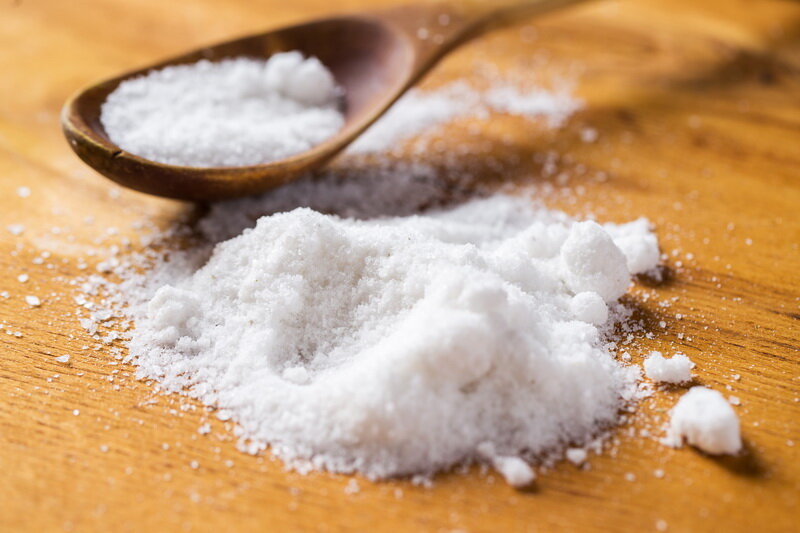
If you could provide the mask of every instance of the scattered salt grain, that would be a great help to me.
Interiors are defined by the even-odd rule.
[[[667,360],[661,352],[653,351],[645,360],[643,364],[646,376],[656,382],[676,384],[692,381],[691,369],[695,366],[685,354],[677,353]]]
[[[587,127],[582,129],[580,133],[581,140],[585,143],[592,143],[596,142],[599,136],[597,129]]]
[[[690,444],[710,454],[737,454],[742,448],[739,419],[731,406],[719,392],[703,387],[694,387],[683,395],[671,412],[671,420],[667,435],[663,442],[674,447],[679,447],[685,438]]]
[[[25,295],[25,300],[28,305],[32,307],[37,307],[41,305],[41,301],[37,296],[30,295],[26,296]]]
[[[492,465],[503,477],[508,484],[516,488],[523,488],[529,486],[535,479],[535,474],[530,465],[520,458],[513,456],[496,456],[492,461]]]
[[[63,355],[55,358],[56,361],[60,363],[66,364],[69,363],[70,359],[70,355]]]
[[[568,448],[566,451],[566,458],[572,463],[577,466],[579,466],[585,463],[587,459],[588,455],[586,449],[582,448]]]
[[[356,494],[360,491],[360,487],[358,483],[355,479],[351,478],[346,485],[344,489],[345,494],[351,495]]]
[[[26,283],[29,279],[29,275],[27,274],[21,274],[17,276],[17,278],[18,282],[22,283]]]
[[[266,61],[246,58],[229,59],[214,63],[204,60],[193,64],[168,67],[122,83],[103,103],[100,119],[111,140],[124,150],[149,159],[168,164],[201,167],[257,165],[284,158],[306,151],[333,136],[345,123],[339,107],[339,90],[331,73],[315,58],[304,58],[298,51],[275,54]]]
[[[18,187],[16,192],[19,198],[27,198],[31,195],[31,191],[30,188],[23,186],[19,187]]]
[[[25,230],[24,226],[20,224],[12,224],[7,226],[7,230],[13,235],[18,236],[22,234]]]

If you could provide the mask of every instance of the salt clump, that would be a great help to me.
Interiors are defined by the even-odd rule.
[[[710,454],[737,454],[742,448],[739,419],[731,406],[719,392],[703,387],[694,387],[682,396],[671,412],[670,426],[664,444],[675,447],[680,447],[684,439],[690,444]]]
[[[500,195],[453,208],[411,216],[365,220],[343,219],[304,208],[261,218],[255,227],[219,245],[201,269],[177,253],[148,276],[144,293],[152,295],[127,310],[136,323],[129,346],[140,377],[154,379],[167,391],[183,392],[215,407],[238,424],[243,448],[253,453],[267,446],[294,468],[359,472],[372,479],[408,474],[426,476],[453,465],[473,460],[488,461],[514,485],[528,484],[534,473],[526,461],[562,453],[568,443],[586,443],[617,420],[619,408],[636,396],[638,374],[618,364],[605,347],[606,326],[631,280],[627,258],[602,225],[576,221],[523,199]],[[480,450],[487,441],[493,447],[490,458]]]
[[[576,318],[581,321],[590,323],[597,326],[604,324],[608,319],[609,312],[606,304],[600,295],[595,292],[582,292],[575,295],[570,302],[570,307]]]
[[[301,153],[331,138],[345,123],[338,105],[339,91],[331,73],[315,58],[305,58],[298,52],[278,53],[266,61],[246,58],[227,59],[216,63],[205,60],[192,64],[168,67],[124,82],[108,96],[101,109],[101,123],[112,141],[128,152],[151,160],[174,165],[206,167],[258,165]]]
[[[678,353],[667,359],[658,351],[653,351],[645,360],[643,364],[646,376],[654,381],[676,384],[691,381],[692,377],[691,370],[694,366],[691,360],[684,354]]]
[[[588,221],[574,224],[561,250],[564,268],[562,276],[569,288],[576,292],[590,291],[596,293],[606,302],[614,301],[624,294],[631,282],[630,276],[625,257],[607,232],[595,222]]]

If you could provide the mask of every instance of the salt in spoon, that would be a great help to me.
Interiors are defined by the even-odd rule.
[[[103,175],[124,186],[153,195],[193,201],[213,201],[258,194],[293,180],[324,165],[343,150],[389,109],[391,105],[448,53],[465,42],[493,28],[515,22],[520,18],[546,13],[587,0],[451,0],[398,7],[379,11],[330,17],[241,38],[201,49],[115,77],[84,89],[66,103],[62,113],[63,130],[72,148],[83,161]],[[335,136],[309,150],[291,157],[256,166],[199,168],[158,163],[124,151],[109,139],[100,122],[101,106],[121,82],[168,66],[193,63],[203,59],[214,61],[236,57],[267,58],[277,53],[295,50],[318,58],[332,73],[345,94],[345,125]]]

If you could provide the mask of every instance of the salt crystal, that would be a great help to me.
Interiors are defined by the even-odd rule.
[[[351,478],[348,482],[344,489],[345,494],[351,495],[359,492],[360,488],[358,482],[354,479]]]
[[[66,364],[69,363],[70,359],[70,355],[63,355],[55,358],[55,359],[57,362]]]
[[[598,131],[593,128],[587,127],[580,130],[580,135],[582,142],[587,143],[592,143],[596,142],[599,136]]]
[[[692,378],[691,369],[695,366],[685,354],[677,353],[669,359],[664,358],[660,351],[652,351],[644,362],[645,375],[654,381],[676,384],[691,381]]]
[[[32,307],[37,307],[41,305],[41,301],[40,300],[37,296],[29,295],[24,297],[26,298],[25,299],[26,303]]]
[[[582,448],[568,448],[566,451],[566,458],[571,462],[577,466],[579,466],[586,462],[588,455],[586,449]]]
[[[25,230],[24,226],[20,224],[12,224],[7,226],[7,230],[13,235],[18,236],[22,234]]]
[[[510,456],[495,456],[492,460],[492,465],[494,469],[498,471],[509,485],[516,488],[523,488],[528,486],[535,480],[536,476],[529,464],[518,457]]]
[[[703,387],[694,387],[683,395],[671,412],[671,421],[667,436],[664,440],[665,444],[676,447],[680,446],[684,438],[692,445],[710,454],[736,454],[742,449],[739,420],[731,406],[719,392]]]
[[[31,195],[31,191],[30,188],[23,186],[19,187],[18,187],[16,192],[19,197],[22,198],[27,198]]]
[[[26,283],[29,279],[29,276],[26,274],[21,274],[17,276],[17,278],[18,282],[22,283]]]

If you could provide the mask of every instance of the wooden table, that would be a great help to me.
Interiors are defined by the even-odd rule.
[[[668,327],[641,346],[637,356],[648,349],[683,350],[697,363],[698,382],[741,398],[740,415],[748,453],[737,459],[712,459],[690,449],[670,450],[651,439],[629,436],[671,406],[682,390],[663,390],[643,405],[633,426],[617,431],[615,453],[592,457],[586,472],[566,463],[540,475],[535,491],[516,492],[491,475],[440,475],[433,488],[418,488],[402,480],[375,484],[361,480],[358,494],[345,494],[347,476],[289,474],[273,459],[240,454],[219,423],[211,436],[198,436],[201,410],[181,412],[173,399],[153,395],[149,385],[124,377],[132,368],[117,365],[108,350],[81,350],[92,342],[77,323],[69,280],[83,273],[75,266],[108,226],[132,235],[131,222],[147,217],[165,226],[188,207],[119,189],[82,165],[63,142],[58,123],[59,108],[70,93],[89,82],[201,44],[329,12],[334,4],[317,0],[202,0],[174,3],[157,0],[7,0],[0,8],[0,269],[0,323],[22,337],[0,333],[0,531],[91,530],[158,531],[415,530],[798,531],[800,487],[800,7],[795,1],[641,0],[603,1],[489,36],[452,56],[425,81],[430,87],[474,74],[476,64],[496,63],[504,72],[569,76],[587,105],[561,130],[545,130],[506,116],[486,127],[484,142],[503,167],[502,178],[519,182],[546,180],[532,154],[555,150],[571,177],[569,187],[584,194],[554,195],[548,201],[570,212],[621,221],[645,215],[655,222],[671,270],[667,283],[638,289],[632,298],[655,330],[662,319]],[[336,9],[355,9],[389,2],[347,0]],[[580,132],[587,127],[598,129],[598,142],[581,143]],[[23,296],[39,295],[42,307],[29,308]],[[26,227],[18,237],[4,229],[17,222]],[[33,191],[28,199],[15,194],[23,184]],[[40,264],[32,262],[44,249],[53,254]],[[591,178],[600,170],[609,175],[605,184]],[[70,353],[69,366],[54,360]]]

